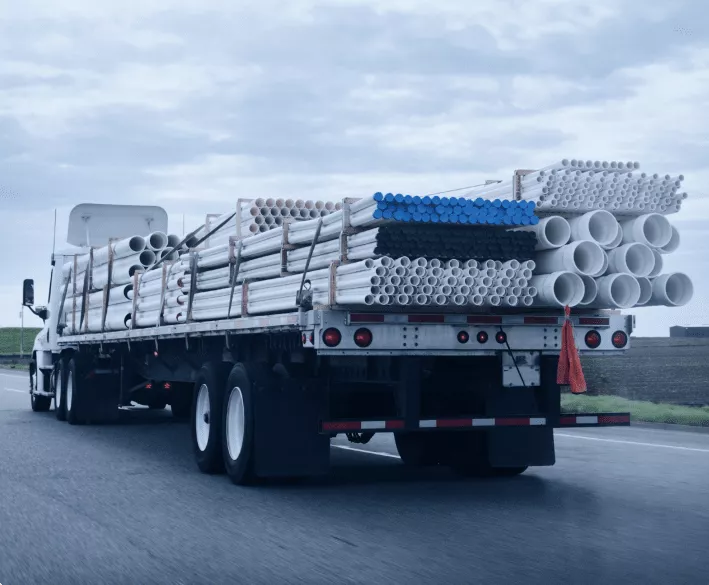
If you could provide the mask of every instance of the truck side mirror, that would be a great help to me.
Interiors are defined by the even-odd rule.
[[[32,306],[34,303],[34,279],[25,279],[23,282],[23,295],[22,306]]]

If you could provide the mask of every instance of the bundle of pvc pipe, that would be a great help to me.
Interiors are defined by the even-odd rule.
[[[132,298],[133,283],[114,287],[111,288],[109,296],[109,305],[113,305],[122,303]],[[64,306],[64,313],[70,313],[75,305],[78,311],[83,307],[83,296],[80,294],[75,297],[69,296],[65,299]],[[104,300],[104,291],[98,291],[87,295],[87,303],[90,308],[102,307]]]
[[[679,211],[682,202],[688,195],[680,190],[684,176],[649,174],[639,171],[640,165],[636,162],[565,160],[548,166],[538,171],[529,173],[517,179],[479,187],[466,193],[465,197],[506,197],[513,198],[519,194],[522,200],[533,201],[538,207],[540,212],[560,212],[576,214],[591,210],[606,210],[620,213],[627,216],[639,215],[649,212],[667,214]]]
[[[437,306],[465,307],[474,306],[530,306],[537,293],[536,287],[528,285],[535,265],[532,261],[520,262],[513,260],[505,262],[490,259],[483,262],[418,258],[414,259],[381,257],[377,259],[368,259],[337,267],[335,273],[335,291],[330,291],[329,269],[316,269],[308,273],[309,288],[316,304],[329,304],[331,293],[336,304],[353,305]],[[203,320],[227,318],[230,297],[232,306],[229,317],[238,317],[241,312],[241,286],[230,287],[231,277],[228,267],[199,273],[192,305],[192,320]],[[302,276],[294,275],[286,277],[269,279],[251,283],[247,300],[249,314],[260,314],[296,310],[296,295],[300,287]],[[178,290],[170,292],[169,300],[165,304],[166,310],[180,310],[185,318],[190,284],[189,274],[178,277]],[[141,313],[155,312],[155,319],[160,305],[159,290],[151,286],[152,295],[139,295],[138,306]],[[153,326],[156,322],[146,317],[136,321],[136,326]],[[251,273],[265,269],[257,267]]]
[[[627,304],[638,291],[637,307],[666,302],[671,306],[681,305],[691,300],[691,281],[684,275],[671,279],[674,294],[665,297],[660,293],[651,298],[651,283],[661,276],[664,263],[663,255],[675,251],[679,246],[680,239],[678,230],[668,222],[665,216],[655,213],[645,214],[632,218],[621,218],[620,224],[611,212],[598,210],[568,219],[558,216],[550,216],[542,219],[536,227],[518,229],[534,231],[538,238],[535,274],[547,274],[562,271],[574,272],[582,277],[586,294],[579,304],[593,308],[629,308]],[[629,278],[607,277],[622,274],[633,277],[637,285]],[[596,279],[596,292],[594,297],[594,286],[587,277]],[[563,244],[567,235],[570,242]]]
[[[282,226],[287,221],[297,222],[325,217],[342,208],[341,204],[328,201],[320,201],[296,199],[270,198],[260,198],[252,201],[242,202],[240,212],[230,221],[211,235],[206,242],[207,248],[228,243],[230,236],[245,236],[264,233]],[[209,221],[206,227],[207,232],[224,222],[232,214],[226,214]]]
[[[377,206],[372,208],[372,217],[376,219],[413,222],[453,224],[506,225],[535,225],[539,220],[533,213],[536,206],[534,202],[499,199],[484,199],[480,197],[473,200],[465,197],[423,196],[424,197],[389,193],[385,195],[380,192],[372,196]]]

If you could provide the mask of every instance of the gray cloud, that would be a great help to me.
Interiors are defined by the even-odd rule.
[[[515,168],[547,164],[565,155],[633,159],[660,165],[656,172],[684,172],[701,195],[709,170],[706,158],[709,96],[707,75],[709,34],[699,27],[705,9],[699,0],[675,3],[658,11],[636,1],[598,2],[588,7],[455,2],[431,3],[357,0],[336,5],[328,0],[300,0],[278,10],[266,4],[244,8],[217,0],[194,3],[178,11],[164,1],[161,9],[107,2],[100,5],[73,0],[74,12],[20,11],[0,22],[0,228],[6,229],[8,213],[30,208],[45,234],[52,208],[85,201],[160,202],[173,213],[201,215],[231,204],[236,196],[298,191],[334,197],[384,189],[424,192],[456,187],[493,177],[504,178]],[[693,216],[692,233],[699,229],[709,210],[699,206]],[[689,237],[689,251],[701,244]],[[687,310],[701,312],[700,301]],[[0,324],[11,319],[0,311]]]

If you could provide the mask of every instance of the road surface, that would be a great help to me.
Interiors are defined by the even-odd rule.
[[[172,422],[169,413],[131,412],[117,425],[73,427],[55,420],[54,413],[31,413],[24,375],[0,373],[0,581],[3,585],[104,583],[241,584],[251,585],[360,583],[425,584],[518,583],[609,584],[619,583],[702,584],[709,582],[709,434],[625,428],[557,432],[557,466],[534,469],[512,480],[458,480],[445,470],[408,471],[401,467],[390,437],[376,438],[361,448],[338,438],[332,444],[333,473],[327,478],[296,484],[239,489],[224,477],[199,474],[191,456],[187,425]]]

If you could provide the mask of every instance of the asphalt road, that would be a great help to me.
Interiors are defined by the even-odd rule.
[[[612,584],[616,583],[703,584],[709,583],[709,434],[627,428],[558,432],[556,467],[536,468],[513,480],[459,480],[444,470],[409,471],[401,467],[390,437],[376,438],[361,449],[338,438],[332,443],[333,472],[326,478],[296,484],[238,488],[225,477],[200,475],[191,457],[187,425],[174,423],[168,413],[130,412],[119,425],[75,427],[56,421],[53,413],[31,413],[24,375],[0,373],[0,581],[3,585],[104,583],[243,584],[251,585],[361,583],[428,584],[515,583]]]

